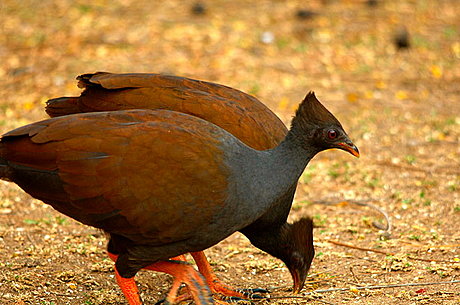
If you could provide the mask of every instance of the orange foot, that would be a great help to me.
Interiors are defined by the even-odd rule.
[[[198,267],[200,272],[205,278],[207,283],[213,294],[216,304],[221,304],[238,303],[243,301],[258,300],[265,298],[258,294],[261,293],[269,293],[268,290],[259,288],[255,289],[234,289],[221,282],[214,273],[206,257],[203,252],[191,252],[190,254],[192,255]],[[181,292],[176,301],[177,302],[186,301],[194,298],[186,290],[185,292]],[[174,259],[186,260],[184,256],[173,258]],[[164,304],[165,300],[164,299],[154,305]]]
[[[183,295],[176,296],[183,282],[188,287],[187,299],[191,299],[198,305],[205,305],[214,304],[214,303],[209,290],[203,278],[191,265],[184,261],[186,259],[182,256],[179,256],[177,260],[160,261],[144,268],[144,269],[167,273],[173,276],[174,280],[171,288],[164,302],[165,305],[175,304],[177,302],[183,301],[184,299]],[[142,303],[134,278],[122,278],[115,267],[115,273],[117,282],[130,305],[142,305]],[[118,255],[108,253],[109,257],[116,262]]]
[[[269,293],[268,290],[259,288],[255,289],[235,289],[230,287],[223,283],[217,278],[212,269],[206,257],[203,252],[190,252],[195,261],[201,274],[205,277],[207,283],[212,292],[215,296],[217,300],[232,302],[237,302],[247,300],[255,300],[262,299],[265,298],[257,293]],[[218,303],[225,304],[225,303],[218,302]]]

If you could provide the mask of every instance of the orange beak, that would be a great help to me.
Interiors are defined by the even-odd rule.
[[[290,270],[292,278],[293,278],[293,292],[296,294],[298,294],[302,289],[304,285],[306,278],[306,276],[301,276],[300,272],[297,270]]]
[[[348,152],[359,159],[360,155],[358,148],[352,143],[351,142],[347,143],[346,142],[343,142],[336,144],[340,147],[337,147],[343,150]]]

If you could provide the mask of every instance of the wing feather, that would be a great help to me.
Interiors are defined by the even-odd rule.
[[[175,239],[182,240],[216,215],[225,203],[228,172],[224,165],[220,139],[230,136],[214,125],[189,115],[166,111],[131,110],[106,113],[92,113],[56,118],[23,127],[7,134],[1,140],[1,155],[13,167],[19,164],[25,169],[16,175],[33,176],[36,169],[47,170],[48,180],[41,180],[39,188],[35,179],[17,179],[16,183],[33,195],[79,221],[134,239],[138,238],[149,239],[152,243]],[[56,188],[47,193],[46,182],[62,183],[62,194],[55,196]],[[113,224],[125,223],[121,228]]]
[[[85,74],[78,77],[80,87],[85,89],[76,102],[75,97],[53,99],[48,102],[47,111],[51,116],[81,112],[126,110],[127,109],[167,109],[193,115],[213,123],[223,128],[251,147],[261,150],[272,148],[284,139],[287,129],[275,114],[262,103],[254,97],[238,90],[218,84],[181,77],[156,74],[137,73],[119,74],[101,72],[93,74]]]

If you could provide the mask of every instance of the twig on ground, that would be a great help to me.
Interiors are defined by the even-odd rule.
[[[332,276],[332,277],[322,279],[307,281],[303,284],[309,285],[323,282],[338,278],[336,276]],[[267,290],[272,291],[280,289],[288,288],[292,286],[289,285],[284,285],[282,286],[268,287]]]
[[[350,285],[351,286],[364,287],[365,285],[353,282],[352,282],[345,280],[340,279],[336,279],[336,281],[346,284]]]
[[[384,166],[396,168],[405,170],[419,172],[432,174],[432,170],[430,169],[425,169],[413,166],[403,165],[399,164],[395,164],[387,161],[378,161],[373,163],[379,166]]]
[[[372,249],[368,248],[364,248],[356,246],[349,244],[336,241],[332,240],[327,240],[327,242],[337,245],[351,248],[363,251],[368,251],[382,254],[387,255],[395,255],[395,253],[387,252],[380,250]]]
[[[269,291],[273,291],[275,290],[287,288],[292,286],[288,285],[283,285],[281,286],[277,286],[269,287],[265,288]]]
[[[381,230],[385,231],[388,233],[390,233],[392,229],[392,224],[390,218],[387,213],[386,211],[385,211],[381,208],[375,205],[366,202],[353,200],[332,201],[330,200],[322,200],[318,201],[314,201],[312,202],[318,204],[333,205],[337,205],[341,203],[347,203],[356,204],[356,205],[368,207],[375,210],[381,214],[382,214],[386,221],[386,225],[387,226],[383,227],[379,224],[375,222],[373,222],[374,227]],[[301,198],[300,201],[302,200]]]
[[[360,282],[356,275],[355,274],[353,270],[353,266],[349,266],[350,271],[352,275],[356,282],[357,283],[359,283]],[[356,285],[358,286],[362,286],[364,285],[358,284]]]
[[[368,289],[378,289],[395,288],[400,287],[421,286],[438,285],[449,284],[453,284],[460,283],[460,280],[454,280],[452,281],[435,282],[417,283],[411,283],[395,284],[381,285],[369,286],[357,287],[353,287],[353,289],[361,290]],[[339,291],[346,291],[351,289],[349,288],[329,288],[331,289],[317,290],[311,292],[307,292],[307,294],[320,293]]]
[[[332,276],[322,279],[314,280],[308,280],[304,283],[307,284],[313,284],[322,282],[334,279],[336,279],[343,276],[336,275],[332,275]],[[317,277],[322,274],[332,272],[330,271],[334,271],[334,269],[330,269],[324,271],[312,274],[309,274],[307,278],[312,278]],[[267,289],[270,291],[292,287],[289,285],[284,285],[280,286],[268,287]]]
[[[323,271],[307,275],[309,276],[307,277],[318,277],[318,276],[326,273],[330,273],[334,271],[335,271],[336,268],[331,268],[333,269],[328,269]]]
[[[435,248],[460,248],[460,244],[451,244],[439,245],[435,245],[417,244],[405,241],[400,241],[400,242],[411,246],[418,247]]]
[[[395,255],[395,253],[382,251],[380,250],[365,248],[360,247],[349,244],[336,241],[332,240],[326,240],[329,242],[333,244],[346,247],[363,251],[369,251],[382,254],[389,256],[390,255]],[[451,263],[456,263],[455,261],[447,260],[430,259],[414,257],[412,256],[408,256],[409,259],[427,262]]]
[[[315,280],[310,281],[306,281],[305,284],[313,284],[322,282],[327,281],[338,278],[336,276],[332,276],[327,278]]]
[[[32,238],[29,233],[27,233],[25,234],[27,238],[32,245],[33,248],[36,248],[36,246],[35,242]]]
[[[384,216],[384,217],[386,221],[386,227],[384,228],[380,226],[380,224],[373,222],[373,225],[377,228],[381,230],[383,230],[389,233],[392,231],[392,224],[390,218],[387,213],[386,211],[385,211],[381,208],[375,205],[369,203],[358,201],[347,201],[347,202],[358,205],[368,207],[377,211]]]
[[[312,299],[312,297],[310,296],[297,296],[292,295],[288,296],[277,296],[260,299],[261,300],[265,300],[282,299]],[[330,303],[330,302],[318,299],[313,299],[316,301],[322,302],[322,303],[334,305],[334,303]]]
[[[391,288],[421,286],[440,285],[451,284],[455,284],[460,283],[460,280],[453,280],[451,281],[434,282],[416,283],[390,284],[386,285],[365,286],[359,287],[354,287],[351,289],[355,290],[376,289],[384,289]],[[323,293],[341,291],[350,291],[351,288],[332,288],[328,289],[316,290],[304,293],[304,296],[278,296],[265,298],[260,300],[269,299],[282,299],[286,298],[287,299],[291,298],[302,299],[308,299],[310,295],[318,293]]]
[[[451,168],[441,167],[432,168],[426,169],[418,167],[396,164],[391,163],[387,161],[378,161],[373,163],[376,164],[374,165],[392,167],[406,170],[411,171],[420,172],[431,175],[434,173],[439,174],[456,174],[457,172]],[[458,145],[458,142],[442,142],[446,144],[451,144]]]
[[[411,256],[408,256],[409,259],[421,261],[427,262],[431,262],[448,263],[456,263],[455,261],[445,260],[431,259],[419,258]]]
[[[333,303],[319,299],[314,299],[314,300],[325,304],[334,305],[334,303]]]

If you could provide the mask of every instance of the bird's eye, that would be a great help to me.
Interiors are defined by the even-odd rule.
[[[327,134],[329,139],[333,139],[337,138],[338,133],[337,132],[337,131],[332,129],[330,130],[329,130]]]

